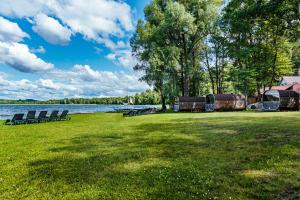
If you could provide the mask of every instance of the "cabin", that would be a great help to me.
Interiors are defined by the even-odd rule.
[[[282,80],[280,81],[280,85],[285,86],[283,85],[287,85],[300,84],[300,74],[297,76],[283,76]]]
[[[279,83],[279,85],[275,86],[270,87],[272,88],[267,87],[263,88],[260,89],[260,93],[262,94],[266,91],[273,90],[282,90],[291,91],[295,91],[299,93],[300,93],[300,68],[298,68],[296,74],[295,72],[294,76],[283,76]]]
[[[246,109],[246,100],[244,96],[236,94],[210,94],[206,96],[206,106],[205,110],[208,112],[219,111],[233,111],[242,110]]]
[[[265,92],[263,91],[276,90],[282,90],[291,91],[295,91],[299,93],[300,91],[300,83],[294,83],[292,84],[283,85],[277,86],[272,86],[271,88],[267,87],[266,86],[265,90],[261,89],[261,93]]]
[[[289,90],[268,90],[270,91],[266,91],[263,95],[263,109],[266,110],[272,111],[289,110],[299,110],[299,93],[295,91]]]
[[[186,97],[179,97],[179,111],[188,112],[201,112],[205,111],[205,97],[190,97],[184,96]]]

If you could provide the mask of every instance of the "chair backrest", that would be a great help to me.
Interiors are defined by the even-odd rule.
[[[12,119],[12,121],[16,121],[23,120],[24,114],[15,114]]]
[[[47,111],[41,111],[39,114],[38,119],[45,119],[47,115]]]
[[[60,118],[66,118],[69,111],[67,110],[65,110],[61,113]]]
[[[54,119],[52,118],[58,118],[58,115],[59,111],[56,110],[52,111],[52,112],[50,116],[50,118]]]
[[[36,111],[28,111],[26,118],[26,120],[33,119],[35,119]]]

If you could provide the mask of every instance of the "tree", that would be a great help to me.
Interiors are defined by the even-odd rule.
[[[202,86],[204,81],[203,76],[203,70],[200,64],[200,57],[204,47],[204,41],[209,32],[208,32],[210,24],[216,15],[215,8],[212,3],[213,2],[192,0],[188,1],[169,2],[165,13],[165,20],[162,27],[167,34],[169,41],[180,50],[179,60],[180,68],[179,74],[180,74],[182,96],[199,95],[199,90],[198,88]]]
[[[232,73],[234,77],[236,86],[246,95],[256,92],[260,95],[260,88],[271,87],[284,75],[289,75],[292,71],[290,45],[287,36],[291,34],[287,21],[296,15],[292,14],[287,14],[283,12],[294,13],[295,1],[291,0],[281,1],[255,0],[245,0],[243,1],[233,0],[226,6],[222,20],[222,30],[228,35],[227,44],[229,55],[232,60],[235,67]]]
[[[291,45],[293,46],[292,49],[292,61],[297,72],[298,72],[298,71],[300,67],[300,39],[297,39],[299,40],[295,42]]]
[[[166,102],[173,103],[178,95],[187,96],[191,95],[196,96],[202,94],[207,84],[205,82],[205,74],[200,62],[200,57],[204,47],[203,42],[208,33],[207,28],[211,19],[212,12],[211,2],[203,0],[175,1],[153,0],[145,9],[145,21],[139,21],[137,27],[136,32],[131,40],[132,53],[138,58],[139,63],[134,69],[139,71],[143,71],[144,75],[141,80],[146,82],[160,92],[164,110]]]
[[[211,89],[214,94],[221,94],[226,90],[224,85],[227,80],[229,66],[229,62],[227,50],[225,46],[225,42],[226,38],[224,37],[223,33],[218,26],[217,21],[216,21],[212,27],[209,35],[206,41],[206,47],[203,52],[203,64],[207,70],[211,85]]]
[[[146,82],[159,92],[161,96],[162,109],[165,110],[166,108],[166,100],[167,92],[165,89],[167,83],[172,80],[173,71],[177,65],[178,50],[174,47],[168,44],[168,40],[166,40],[165,34],[159,25],[163,15],[158,8],[156,3],[146,8],[145,11],[147,22],[139,21],[138,24],[137,29],[135,34],[131,40],[131,45],[133,53],[140,61],[134,68],[136,70],[145,72],[141,79],[141,80]],[[150,9],[153,12],[149,12]]]

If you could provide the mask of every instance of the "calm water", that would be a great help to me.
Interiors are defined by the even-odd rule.
[[[58,105],[10,105],[4,104],[6,105],[0,105],[0,120],[7,119],[11,118],[14,114],[18,113],[22,113],[26,114],[29,110],[35,110],[39,112],[40,111],[44,110],[48,111],[48,115],[51,111],[55,110],[59,110],[60,112],[64,110],[69,110],[70,115],[71,114],[78,113],[87,113],[106,112],[111,112],[116,110],[114,109],[123,109],[132,108],[139,109],[144,108],[155,107],[157,106],[150,106],[136,105],[132,106],[118,105],[101,105],[103,104],[97,105],[79,105],[75,104],[69,105],[62,105],[64,104]]]

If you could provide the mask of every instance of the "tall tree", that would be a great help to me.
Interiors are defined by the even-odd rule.
[[[136,32],[131,40],[131,44],[132,50],[134,55],[138,58],[139,62],[134,69],[139,71],[143,71],[144,75],[142,76],[141,80],[146,82],[150,85],[154,86],[154,89],[160,92],[161,97],[162,109],[165,110],[166,108],[166,98],[168,95],[168,91],[166,91],[167,85],[171,82],[173,82],[173,78],[176,79],[176,73],[173,72],[178,64],[177,62],[178,58],[178,49],[170,45],[167,39],[166,35],[161,27],[161,21],[164,20],[164,15],[162,11],[163,1],[156,1],[156,4],[152,4],[145,8],[145,12],[146,22],[140,20],[138,23]]]
[[[174,101],[174,97],[180,95],[185,96],[194,95],[199,95],[203,92],[206,85],[205,80],[205,75],[201,67],[200,56],[204,46],[203,42],[208,33],[207,29],[212,18],[213,8],[211,1],[201,0],[178,1],[164,0],[153,0],[145,9],[145,21],[139,21],[136,32],[131,41],[133,53],[140,62],[134,69],[139,70],[144,72],[143,80],[152,85],[161,92],[162,103],[167,96],[169,101]]]
[[[295,1],[291,0],[280,1],[258,0],[243,0],[242,2],[237,0],[233,0],[229,2],[224,11],[222,27],[228,36],[227,43],[228,51],[235,67],[233,74],[235,76],[236,86],[246,95],[256,92],[260,93],[260,87],[271,86],[284,75],[290,74],[292,71],[290,45],[287,39],[287,35],[291,34],[287,20],[295,16],[294,11]],[[286,14],[283,11],[294,14]],[[290,26],[295,26],[295,24]]]
[[[224,86],[226,79],[228,75],[229,61],[228,56],[227,49],[225,46],[225,38],[222,32],[219,28],[217,22],[212,26],[212,27],[209,35],[206,41],[206,47],[203,52],[203,56],[204,58],[202,62],[206,69],[207,70],[211,85],[211,89],[214,94],[222,94],[225,90]]]

